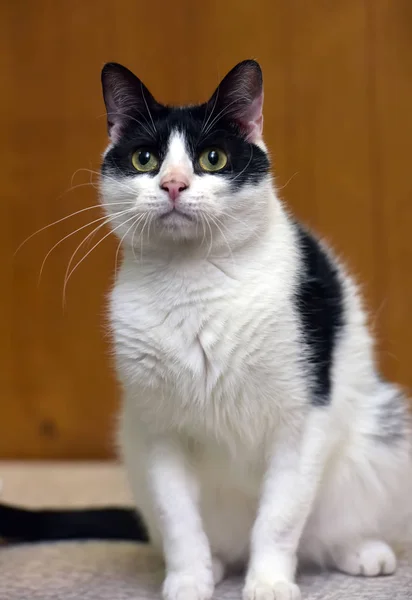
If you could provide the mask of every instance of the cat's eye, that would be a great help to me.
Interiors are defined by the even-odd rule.
[[[133,153],[132,158],[132,163],[135,169],[140,172],[145,172],[145,173],[153,171],[158,168],[159,162],[157,156],[152,152],[148,150],[144,149],[138,149]]]
[[[199,157],[199,164],[203,171],[210,172],[217,172],[221,170],[226,166],[228,159],[226,154],[221,150],[217,148],[209,148],[201,153]]]

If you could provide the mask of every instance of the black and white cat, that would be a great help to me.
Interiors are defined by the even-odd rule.
[[[159,104],[135,75],[118,64],[106,64],[102,74],[110,141],[103,160],[101,180],[102,203],[125,252],[111,298],[111,320],[118,373],[124,396],[118,439],[136,501],[153,544],[164,554],[167,572],[164,587],[165,600],[207,600],[228,569],[247,566],[244,600],[291,600],[301,597],[294,578],[298,560],[321,564],[355,575],[371,576],[394,573],[397,559],[389,544],[398,542],[399,524],[405,529],[412,489],[411,432],[406,400],[398,388],[383,381],[376,370],[371,339],[357,287],[326,246],[295,222],[278,198],[271,178],[269,157],[262,136],[262,74],[256,61],[242,61],[225,77],[209,101],[199,106],[172,108]],[[11,539],[52,539],[74,537],[146,538],[145,529],[128,511],[32,512],[0,505],[0,533]]]
[[[144,518],[152,542],[164,555],[167,571],[163,592],[167,600],[208,600],[228,567],[247,565],[244,600],[287,600],[301,597],[294,578],[298,560],[320,563],[354,575],[376,576],[395,572],[396,558],[389,544],[395,520],[406,508],[411,472],[411,433],[408,423],[406,400],[397,388],[381,380],[375,368],[372,340],[356,285],[328,249],[292,219],[278,198],[271,177],[269,156],[262,138],[263,79],[258,63],[250,60],[238,64],[223,80],[207,104],[173,109],[158,103],[137,77],[119,64],[106,64],[102,76],[110,140],[102,165],[101,194],[113,228],[122,241],[124,259],[112,293],[110,314],[118,372],[124,395],[119,431],[120,446],[138,508]]]

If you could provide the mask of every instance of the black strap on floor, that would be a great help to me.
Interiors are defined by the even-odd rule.
[[[31,542],[86,539],[125,540],[144,542],[148,541],[147,531],[140,517],[133,509],[116,507],[61,510],[57,509],[45,510],[32,510],[0,503],[0,538],[13,542]]]

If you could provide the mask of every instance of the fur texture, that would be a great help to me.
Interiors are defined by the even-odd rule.
[[[159,104],[138,79],[122,66],[109,63],[102,72],[111,141],[103,159],[101,193],[112,227],[123,245],[124,257],[111,298],[110,315],[115,345],[117,369],[124,393],[118,439],[139,511],[143,514],[152,543],[164,554],[167,571],[163,592],[167,600],[207,600],[227,569],[247,566],[244,600],[288,600],[301,597],[295,579],[297,560],[316,562],[353,574],[374,575],[394,572],[397,563],[390,545],[395,516],[406,512],[406,485],[410,479],[410,435],[405,398],[396,387],[381,380],[375,368],[372,340],[356,285],[327,248],[295,223],[279,200],[271,180],[268,157],[262,137],[262,75],[257,63],[247,60],[231,70],[207,104],[173,109]],[[202,153],[214,148],[224,153],[228,162],[219,172],[204,172],[201,163]],[[133,155],[142,148],[157,160],[156,167],[147,173],[135,171]]]

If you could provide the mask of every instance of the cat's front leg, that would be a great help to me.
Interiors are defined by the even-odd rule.
[[[164,556],[167,570],[163,590],[164,600],[210,600],[214,588],[212,559],[208,540],[204,531],[198,507],[198,484],[183,444],[178,439],[162,437],[148,440],[147,445],[147,469],[149,486],[158,520],[158,524],[162,537]]]
[[[326,458],[329,446],[328,415],[327,408],[313,408],[312,414],[308,415],[306,423],[296,429],[286,428],[282,431],[273,447],[264,481],[258,512],[251,536],[250,559],[243,596],[244,600],[297,600],[301,597],[299,589],[295,582],[298,544],[305,524],[310,513]]]

